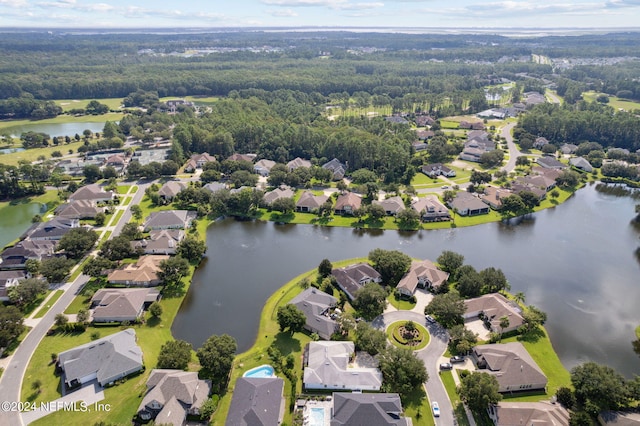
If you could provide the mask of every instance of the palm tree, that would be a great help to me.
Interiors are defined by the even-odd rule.
[[[523,292],[519,292],[514,295],[514,300],[518,303],[524,303],[525,301],[525,295]]]
[[[500,327],[501,331],[500,336],[500,340],[502,340],[502,338],[503,330],[509,327],[510,323],[510,321],[508,317],[506,316],[504,316],[500,318]]]

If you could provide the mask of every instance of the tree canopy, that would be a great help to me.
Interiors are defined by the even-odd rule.
[[[396,250],[391,250],[375,249],[370,251],[368,257],[374,268],[380,273],[383,284],[395,287],[403,276],[407,273],[411,265],[411,259],[408,255]]]
[[[191,353],[192,347],[190,343],[180,340],[171,340],[162,345],[158,358],[157,368],[164,369],[173,369],[186,370],[191,359]]]
[[[412,350],[408,349],[398,348],[394,346],[387,346],[378,356],[379,362],[379,366],[383,376],[383,389],[387,392],[394,392],[399,394],[403,398],[407,396],[418,387],[422,386],[429,378],[424,362],[416,356]]]
[[[496,404],[502,399],[502,395],[498,392],[499,388],[498,382],[495,376],[482,372],[472,372],[471,374],[461,379],[461,383],[458,390],[460,397],[474,413],[481,413],[487,410],[490,405]]]
[[[303,312],[296,306],[292,304],[287,304],[278,308],[277,313],[277,320],[281,331],[288,329],[291,334],[298,331],[302,331],[306,321],[306,318]]]
[[[356,292],[352,305],[362,317],[369,321],[374,319],[378,315],[382,314],[388,303],[386,299],[387,294],[384,288],[375,282],[371,282],[366,284]]]

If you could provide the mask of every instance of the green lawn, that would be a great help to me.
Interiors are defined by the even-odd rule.
[[[112,218],[110,222],[109,223],[110,226],[115,226],[119,221],[124,214],[125,210],[118,210],[116,214]]]
[[[403,344],[394,337],[394,334],[398,328],[404,325],[408,321],[398,321],[393,323],[387,327],[386,333],[388,341],[395,346],[400,348],[411,349],[416,351],[425,348],[428,344],[430,340],[430,335],[426,328],[419,324],[414,322],[415,327],[420,331],[420,334],[423,340],[419,344],[414,346],[410,346]]]
[[[454,414],[459,426],[469,426],[469,422],[463,405],[457,392],[455,383],[452,371],[441,371],[440,376],[448,395],[454,409]]]
[[[505,399],[511,401],[539,401],[547,399],[554,395],[559,387],[571,387],[570,373],[564,367],[560,361],[544,328],[540,328],[538,332],[534,332],[529,335],[517,336],[503,339],[503,343],[519,341],[523,344],[529,353],[542,370],[548,379],[547,391],[546,394],[540,394],[516,397],[512,398],[505,394]]]
[[[635,330],[636,337],[639,339],[640,339],[640,326],[638,326]]]
[[[44,155],[47,159],[51,158],[51,154],[55,151],[59,151],[64,155],[68,154],[69,149],[76,152],[79,147],[83,146],[83,142],[75,142],[68,144],[62,144],[58,146],[51,146],[43,148],[31,149],[23,151],[6,154],[0,154],[0,163],[8,165],[18,165],[19,160],[23,160],[31,162],[37,161],[38,157]],[[0,122],[0,131],[2,127],[3,122]]]
[[[121,195],[127,194],[129,190],[131,187],[128,185],[118,185],[117,188],[117,193]]]
[[[583,99],[587,101],[594,102],[599,95],[604,95],[608,96],[609,100],[608,105],[612,106],[616,110],[622,109],[629,112],[635,110],[640,110],[640,103],[632,101],[619,98],[615,96],[606,95],[606,94],[593,91],[589,91],[582,94]]]
[[[83,99],[81,100],[55,100],[56,105],[62,107],[63,111],[66,112],[72,109],[78,109],[80,108],[85,109],[90,101],[95,99]],[[123,98],[107,98],[105,99],[96,99],[102,104],[108,105],[110,110],[116,110],[120,109],[122,104]]]
[[[49,311],[50,307],[54,305],[59,298],[64,294],[64,290],[56,290],[54,293],[46,303],[46,305],[40,308],[33,318],[41,318]]]
[[[101,279],[91,278],[82,288],[79,292],[77,296],[73,299],[71,303],[64,312],[66,314],[77,314],[80,309],[88,309],[89,307],[90,300],[94,293],[105,285],[106,281]]]
[[[396,298],[394,294],[390,294],[387,298],[387,301],[398,310],[410,310],[414,308],[416,304],[417,303],[414,303],[409,300],[403,298],[397,299]]]

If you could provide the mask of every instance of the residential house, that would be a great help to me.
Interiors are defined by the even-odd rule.
[[[305,327],[309,332],[317,334],[320,338],[329,340],[332,334],[336,331],[337,325],[336,321],[330,317],[331,309],[335,308],[337,304],[336,298],[313,287],[306,289],[289,302],[294,305],[304,313],[306,318]]]
[[[180,229],[165,229],[161,230],[153,230],[149,232],[149,237],[141,240],[134,241],[131,243],[133,248],[136,249],[140,248],[144,254],[155,254],[174,255],[180,242],[184,239],[185,235],[184,231]]]
[[[256,156],[256,154],[243,154],[235,153],[233,154],[227,158],[227,160],[234,161],[244,161],[252,163]]]
[[[205,152],[206,153],[192,155],[185,165],[184,171],[189,173],[193,172],[197,169],[202,169],[206,163],[213,162],[217,162],[216,158],[212,156]]]
[[[338,159],[335,158],[321,166],[323,168],[329,170],[333,173],[333,180],[339,180],[343,179],[346,173],[347,169],[347,165],[340,162]]]
[[[382,374],[378,368],[368,367],[361,367],[354,363],[355,355],[355,346],[353,342],[347,341],[318,341],[309,343],[306,349],[303,382],[304,386],[307,390],[318,389],[347,390],[380,390],[382,383]]]
[[[394,216],[405,209],[404,200],[399,196],[394,196],[380,201],[376,200],[372,201],[372,205],[380,205],[385,210],[385,214],[389,216]]]
[[[226,184],[219,182],[210,182],[203,186],[202,188],[209,191],[209,192],[214,193],[221,190],[225,190],[228,189]]]
[[[154,162],[158,162],[162,163],[167,160],[171,149],[136,149],[131,157],[131,161],[137,161],[141,165],[147,165]]]
[[[546,138],[542,137],[537,137],[534,142],[533,144],[533,148],[541,150],[543,146],[549,144],[549,142]]]
[[[549,156],[543,156],[545,157],[540,157],[536,159],[536,163],[542,167],[544,168],[551,169],[557,169],[559,170],[568,168],[567,167],[567,165],[562,163],[553,157]]]
[[[462,152],[459,157],[460,159],[474,162],[480,162],[481,155],[487,152],[492,151],[496,149],[494,142],[490,140],[486,132],[482,131],[483,132],[469,132],[468,137],[468,141],[466,142]]]
[[[276,164],[276,162],[271,160],[265,159],[261,159],[254,164],[254,171],[261,176],[265,177],[269,175],[270,171]]]
[[[423,141],[417,140],[418,141],[413,141],[412,144],[413,149],[417,152],[422,151],[427,149],[428,145],[427,143]]]
[[[338,196],[334,209],[335,214],[339,214],[344,215],[348,214],[351,215],[356,210],[360,208],[362,204],[362,198],[358,195],[351,192],[347,192]]]
[[[94,160],[90,160],[82,158],[73,158],[67,159],[61,161],[56,164],[56,168],[59,169],[62,174],[69,175],[74,177],[83,176],[85,167],[91,165],[102,167],[105,163],[100,159]]]
[[[268,192],[264,194],[263,201],[265,205],[269,206],[278,199],[285,198],[289,198],[293,199],[294,195],[295,195],[295,191],[288,187],[280,187]]]
[[[172,369],[153,369],[150,374],[146,384],[147,390],[137,410],[137,417],[143,421],[154,420],[156,424],[171,425],[185,425],[187,415],[198,416],[204,403],[208,398],[211,391],[211,380],[199,380],[197,372],[189,372]]]
[[[335,278],[339,287],[346,293],[349,299],[353,300],[357,291],[369,282],[381,283],[381,275],[372,267],[367,263],[357,263],[346,267],[333,269],[332,274]]]
[[[546,192],[550,191],[552,189],[556,186],[556,180],[548,176],[540,174],[531,174],[533,175],[522,176],[516,177],[515,183],[517,184],[539,188]]]
[[[423,165],[421,169],[422,173],[432,178],[435,178],[440,175],[448,177],[456,177],[456,171],[440,163],[432,163],[434,164]]]
[[[93,309],[92,318],[94,322],[104,323],[111,322],[134,321],[142,316],[145,309],[152,303],[160,298],[160,292],[156,289],[145,288],[135,289],[109,288],[102,288],[95,293],[91,300],[91,308]]]
[[[576,157],[569,159],[569,164],[574,167],[583,171],[590,173],[593,171],[593,168],[589,161],[582,157]]]
[[[568,155],[572,154],[577,150],[578,146],[574,144],[567,143],[563,143],[565,144],[561,145],[560,150],[562,153],[563,154]]]
[[[460,215],[465,216],[472,216],[484,214],[489,214],[489,206],[486,204],[475,195],[468,192],[458,192],[454,198],[447,204]]]
[[[547,401],[531,402],[512,402],[502,401],[495,405],[491,405],[488,410],[489,416],[496,426],[514,426],[537,425],[541,426],[545,425],[554,426],[569,426],[570,412],[559,403],[552,403]]]
[[[484,124],[481,122],[473,122],[473,123],[465,121],[460,121],[459,126],[460,129],[465,129],[482,130],[485,128]]]
[[[196,215],[194,211],[180,210],[166,210],[164,211],[160,211],[152,212],[146,219],[144,223],[144,230],[147,232],[151,230],[172,229],[187,229]]]
[[[425,222],[444,221],[450,220],[451,218],[449,210],[441,203],[437,196],[433,195],[428,195],[413,202],[411,207],[420,215],[421,220]]]
[[[116,170],[120,170],[124,169],[126,163],[126,159],[124,155],[122,154],[114,154],[107,157],[106,162],[106,166],[114,167]]]
[[[9,301],[8,290],[12,287],[18,285],[21,280],[28,278],[28,273],[22,270],[0,270],[0,301]]]
[[[529,184],[524,184],[517,181],[513,181],[511,188],[512,193],[520,195],[519,194],[524,191],[533,193],[540,200],[546,199],[546,191],[540,187]]]
[[[436,123],[435,119],[427,115],[416,115],[415,118],[415,122],[417,126],[418,127],[422,127],[431,126]]]
[[[527,107],[528,108],[530,108],[534,106],[539,104],[546,103],[546,99],[544,95],[539,93],[540,92],[525,92],[527,93],[523,93],[523,100]]]
[[[167,202],[171,202],[179,193],[188,187],[188,185],[186,182],[176,181],[168,181],[158,190],[158,194],[160,198]]]
[[[562,173],[562,170],[545,168],[538,166],[533,166],[530,173],[538,175],[542,175],[546,177],[555,181]]]
[[[158,275],[160,271],[160,263],[170,257],[166,255],[146,255],[140,257],[135,264],[127,264],[115,270],[108,274],[107,281],[111,284],[121,284],[129,286],[137,286],[146,287],[159,285],[161,281]]]
[[[284,380],[277,377],[264,378],[256,377],[241,377],[236,380],[230,406],[224,426],[275,426],[280,424],[283,420],[285,407],[285,400],[283,396]]]
[[[443,284],[447,281],[450,274],[439,269],[429,260],[425,260],[421,261],[414,261],[412,262],[409,270],[399,282],[396,288],[400,293],[406,296],[413,296],[417,288],[426,288],[433,291],[438,289]]]
[[[430,130],[416,130],[416,136],[419,140],[423,141],[431,138],[435,136],[435,132]]]
[[[392,115],[394,116],[389,116],[385,117],[385,120],[388,122],[398,124],[409,124],[409,122],[403,117],[399,115]]]
[[[304,191],[301,195],[296,205],[296,211],[310,213],[314,213],[330,198],[325,195],[315,195],[309,191]]]
[[[463,316],[465,320],[480,318],[483,320],[488,329],[495,333],[505,333],[517,330],[524,322],[521,308],[514,302],[509,300],[500,293],[490,293],[476,298],[465,300],[465,312]],[[509,326],[503,329],[499,326],[503,317],[509,318]]]
[[[142,351],[136,342],[136,334],[134,329],[130,328],[105,337],[76,347],[58,354],[57,365],[63,372],[64,385],[71,389],[95,380],[102,386],[112,384],[117,380],[142,370],[144,366],[142,356]]]
[[[492,375],[497,379],[499,386],[499,392],[504,393],[510,393],[522,391],[535,391],[533,390],[545,391],[548,380],[540,368],[535,362],[525,348],[520,342],[509,342],[511,343],[498,344],[478,345],[473,348],[472,355],[478,369]]]
[[[56,208],[55,213],[56,217],[71,219],[94,219],[99,213],[104,212],[104,209],[95,205],[95,202],[88,200],[78,200],[63,204]]]
[[[366,425],[372,426],[376,425],[393,426],[410,426],[413,424],[411,418],[403,417],[403,408],[399,395],[394,393],[349,393],[341,392],[332,394],[333,406],[331,412],[331,417],[330,422],[331,426]]]
[[[599,414],[598,419],[598,424],[604,426],[640,426],[640,412],[636,411],[604,411]]]
[[[311,168],[312,164],[309,160],[306,160],[299,157],[298,157],[293,160],[289,161],[287,164],[287,168],[290,172],[298,168],[302,167],[307,168]]]
[[[51,240],[58,241],[72,229],[80,227],[80,223],[78,219],[64,218],[55,218],[39,224],[28,234],[28,238],[33,241],[42,240]]]
[[[104,191],[103,188],[96,184],[91,184],[82,187],[75,191],[69,198],[70,201],[75,201],[82,200],[91,201],[97,203],[104,202],[108,202],[112,201],[115,197],[114,191]]]
[[[507,189],[490,186],[486,186],[483,194],[480,195],[480,199],[491,207],[495,210],[500,210],[502,207],[502,200],[507,197],[514,194],[511,190]]]
[[[5,249],[0,255],[0,269],[5,270],[10,270],[25,269],[27,260],[31,259],[40,261],[53,256],[57,242],[52,240],[31,240],[27,239],[17,243],[13,246]]]

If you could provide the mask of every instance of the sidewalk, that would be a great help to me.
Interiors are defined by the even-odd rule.
[[[465,412],[470,426],[476,426],[476,423],[472,413],[466,405],[464,405]],[[451,371],[452,375],[455,385],[456,383],[456,387],[460,385],[460,380],[456,368],[455,368]],[[462,367],[466,369],[465,367],[467,363],[470,363],[470,360],[467,359]],[[449,360],[443,357],[442,358],[442,362],[446,362]]]

